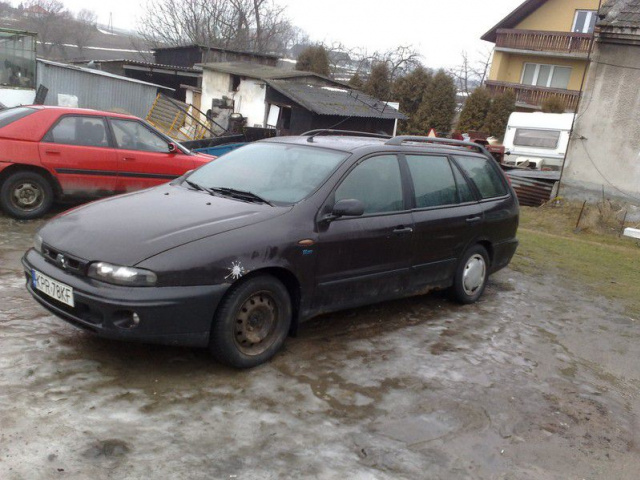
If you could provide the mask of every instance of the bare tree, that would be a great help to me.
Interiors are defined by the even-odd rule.
[[[286,16],[285,7],[279,5],[273,0],[149,0],[145,7],[145,12],[140,20],[139,31],[146,40],[155,45],[163,44],[174,45],[193,43],[226,48],[249,50],[263,53],[270,52],[283,52],[289,45],[295,34],[294,28]]]
[[[491,61],[492,50],[488,49],[477,53],[475,60],[470,60],[467,51],[461,51],[461,61],[459,65],[449,70],[448,73],[455,79],[457,88],[459,92],[469,95],[474,89],[483,84],[486,78]]]
[[[38,33],[39,46],[42,52],[45,57],[52,57],[55,49],[59,50],[62,57],[65,57],[64,46],[64,39],[67,32],[67,21],[72,18],[70,13],[59,0],[30,0],[24,3],[24,9],[30,13],[29,18],[29,27]]]
[[[77,13],[74,24],[72,29],[72,33],[75,44],[78,46],[80,54],[82,55],[84,47],[87,46],[92,37],[94,36],[97,31],[97,16],[95,12],[86,9],[82,9]]]

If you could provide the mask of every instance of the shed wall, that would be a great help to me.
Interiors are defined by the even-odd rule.
[[[157,94],[156,87],[103,76],[77,70],[46,64],[39,62],[37,72],[37,83],[43,85],[49,89],[46,100],[44,105],[58,105],[58,94],[75,95],[78,99],[78,106],[84,108],[90,108],[108,111],[116,111],[129,113],[139,117],[145,117],[153,103]]]

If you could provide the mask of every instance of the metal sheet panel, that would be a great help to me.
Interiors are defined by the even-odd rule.
[[[58,94],[77,96],[79,107],[110,111],[125,112],[144,118],[156,97],[158,87],[140,82],[131,82],[126,79],[113,76],[97,75],[83,69],[69,68],[49,63],[39,62],[37,73],[38,84],[46,86],[49,91],[44,105],[58,105]]]

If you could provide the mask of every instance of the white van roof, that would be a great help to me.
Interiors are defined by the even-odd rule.
[[[515,112],[510,115],[508,123],[508,127],[525,128],[538,128],[562,130],[569,130],[572,124],[574,115],[573,113],[564,113],[560,114],[536,112],[531,113],[519,112]]]

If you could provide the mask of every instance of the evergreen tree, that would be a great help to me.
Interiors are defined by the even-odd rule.
[[[484,125],[491,103],[491,96],[485,87],[478,87],[469,95],[461,112],[457,127],[460,132],[480,131]]]
[[[409,123],[409,130],[413,133],[426,134],[432,127],[438,132],[451,132],[452,124],[456,111],[456,95],[457,91],[454,80],[451,76],[441,69],[434,76],[429,87],[424,93],[421,104],[415,116]]]
[[[390,73],[386,62],[378,62],[372,68],[371,73],[364,86],[363,91],[367,94],[375,98],[386,101],[390,100],[391,88]]]
[[[351,88],[358,90],[362,90],[364,86],[364,82],[358,73],[356,72],[351,78],[348,83]]]
[[[397,78],[393,85],[392,95],[392,99],[399,102],[400,111],[409,117],[409,121],[400,121],[398,125],[398,131],[400,134],[409,133],[409,124],[415,116],[422,101],[422,97],[432,81],[432,76],[424,67],[420,66],[408,74]]]
[[[306,48],[298,55],[296,65],[296,70],[308,71],[327,76],[330,74],[329,59],[326,49],[320,45],[315,46],[310,46]]]
[[[516,98],[515,94],[512,90],[508,90],[503,93],[494,96],[488,113],[482,129],[484,132],[501,139],[504,137],[509,117],[511,113],[515,111],[516,105],[515,107]]]

